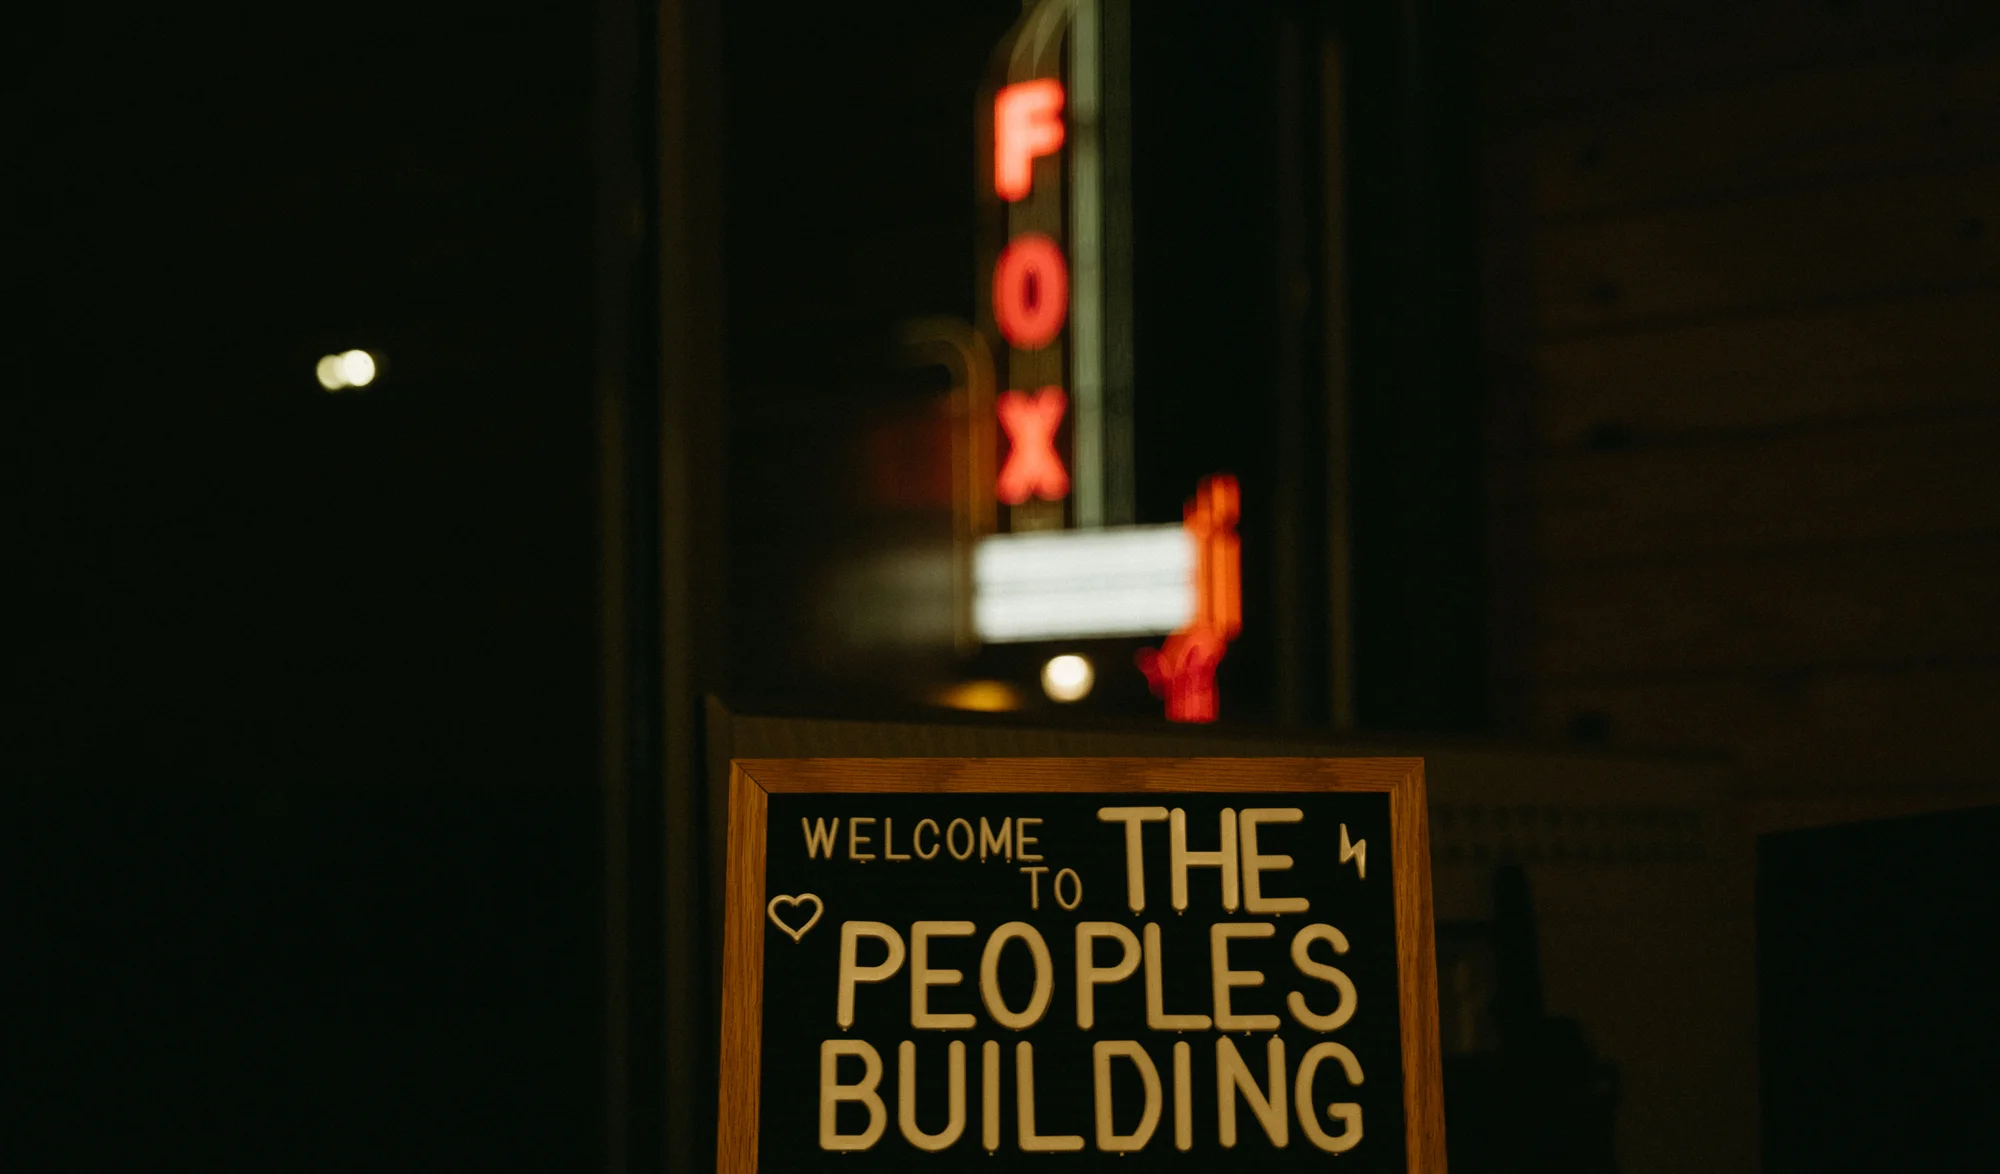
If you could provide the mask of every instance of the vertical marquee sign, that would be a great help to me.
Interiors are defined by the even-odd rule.
[[[963,328],[927,321],[905,338],[916,352],[945,355],[954,375],[954,490],[958,560],[955,568],[961,645],[1160,634],[1165,642],[1138,655],[1139,666],[1173,722],[1212,722],[1220,716],[1216,671],[1241,626],[1238,482],[1227,473],[1202,478],[1179,526],[1135,525],[1128,150],[1129,6],[1126,0],[1024,0],[1022,16],[1002,41],[979,105],[980,273],[978,325]]]
[[[1443,1135],[1426,812],[1421,760],[1410,759],[738,760],[731,774],[718,1172],[959,1170],[1204,1169],[1248,1161],[1260,1169],[1443,1174]]]
[[[981,239],[979,300],[981,333],[990,340],[1000,391],[995,403],[1000,469],[993,486],[1003,532],[1033,532],[1130,524],[1133,512],[1129,312],[1126,250],[1109,236],[1126,205],[1123,122],[1111,115],[1123,109],[1125,0],[1030,0],[998,50],[977,123]]]

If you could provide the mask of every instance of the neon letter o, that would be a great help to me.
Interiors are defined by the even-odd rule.
[[[1003,249],[995,266],[993,296],[995,320],[1004,338],[1017,349],[1036,350],[1048,345],[1061,332],[1066,320],[1068,293],[1068,273],[1063,255],[1053,240],[1040,233],[1027,233],[1010,241]]]

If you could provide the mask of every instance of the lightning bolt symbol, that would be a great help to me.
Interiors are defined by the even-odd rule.
[[[1348,829],[1344,823],[1340,825],[1340,848],[1339,864],[1345,864],[1351,859],[1356,863],[1358,876],[1365,880],[1366,840],[1362,840],[1350,842]]]

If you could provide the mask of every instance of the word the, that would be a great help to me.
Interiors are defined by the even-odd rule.
[[[1146,908],[1146,882],[1143,825],[1163,821],[1168,824],[1170,900],[1176,911],[1188,909],[1188,872],[1194,868],[1213,868],[1219,872],[1221,905],[1224,911],[1279,914],[1308,912],[1310,899],[1268,895],[1264,890],[1264,873],[1290,870],[1294,863],[1292,856],[1262,852],[1259,829],[1270,824],[1297,824],[1304,819],[1300,808],[1247,808],[1240,813],[1225,807],[1218,816],[1218,848],[1211,851],[1194,851],[1189,848],[1185,809],[1154,806],[1100,807],[1097,814],[1101,822],[1123,824],[1124,832],[1128,906],[1135,915]],[[1366,843],[1349,844],[1344,823],[1341,827],[1342,861],[1360,854]]]

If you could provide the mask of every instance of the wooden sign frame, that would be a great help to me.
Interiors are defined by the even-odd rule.
[[[1393,844],[1393,876],[1407,1164],[1408,1174],[1444,1174],[1446,1169],[1427,808],[1421,758],[1076,758],[852,759],[741,759],[732,761],[730,775],[717,1174],[756,1174],[758,1164],[768,795],[772,793],[814,793],[1313,792],[1388,793]]]

